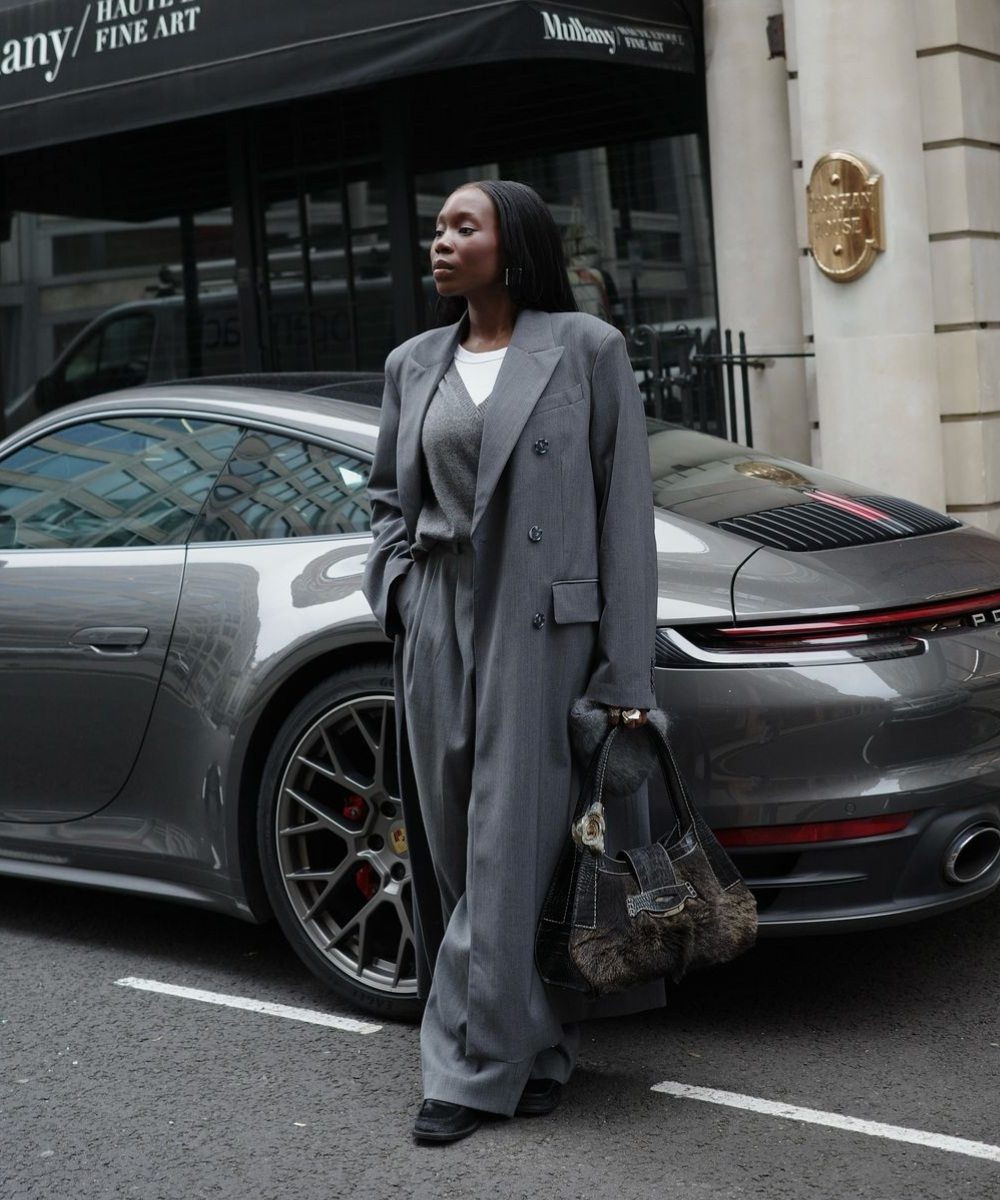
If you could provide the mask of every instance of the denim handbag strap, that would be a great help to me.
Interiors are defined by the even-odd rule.
[[[594,802],[603,803],[603,789],[610,753],[619,730],[619,726],[613,726],[594,750],[584,776],[573,820],[579,819],[587,807],[588,797],[593,791]]]
[[[699,810],[690,799],[671,747],[658,728],[647,723],[645,728],[655,748],[663,774],[669,799],[677,819],[680,839],[692,835],[700,845],[719,884],[726,890],[742,882],[742,878],[732,861],[720,844]]]
[[[654,724],[648,722],[640,728],[649,739],[656,755],[664,782],[666,795],[677,829],[677,840],[694,839],[700,844],[720,885],[729,888],[741,881],[741,876],[690,797],[668,741]],[[612,725],[604,739],[595,751],[589,764],[576,811],[576,820],[586,811],[588,796],[593,789],[595,801],[603,803],[603,790],[611,749],[621,727]],[[632,736],[639,731],[632,729],[627,736]],[[663,846],[663,838],[657,844]]]
[[[695,811],[691,804],[667,742],[656,726],[648,722],[640,728],[650,740],[659,765],[672,814],[682,836],[695,826]],[[578,820],[587,807],[587,797],[592,791],[595,802],[603,804],[603,793],[610,753],[622,726],[616,725],[610,727],[605,737],[595,750],[588,765],[574,818]],[[626,736],[642,736],[637,730],[631,730]]]

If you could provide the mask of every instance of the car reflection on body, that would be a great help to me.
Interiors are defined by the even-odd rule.
[[[416,1012],[409,869],[396,770],[390,650],[359,590],[370,534],[366,484],[377,433],[378,409],[338,396],[187,384],[108,395],[63,408],[13,435],[0,448],[0,714],[5,735],[0,792],[0,873],[173,899],[252,920],[277,919],[296,952],[339,995],[365,1009],[402,1017]],[[704,434],[651,422],[649,441],[660,561],[655,681],[690,788],[757,895],[764,933],[835,931],[914,919],[986,896],[1000,878],[1000,540],[929,510]]]

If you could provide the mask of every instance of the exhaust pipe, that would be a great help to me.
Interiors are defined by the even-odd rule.
[[[944,877],[952,885],[964,885],[977,881],[988,873],[1000,860],[1000,828],[985,823],[966,828],[955,837],[946,851],[942,866]]]

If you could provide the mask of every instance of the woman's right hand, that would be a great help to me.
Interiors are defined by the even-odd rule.
[[[626,729],[638,728],[646,724],[649,710],[616,706],[607,706],[608,720],[610,726],[620,725]]]
[[[411,607],[415,600],[419,587],[418,571],[417,564],[413,563],[403,574],[394,585],[392,595],[392,601],[404,631],[409,628]]]

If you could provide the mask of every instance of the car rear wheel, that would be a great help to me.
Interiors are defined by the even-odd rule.
[[[372,662],[339,671],[309,692],[290,714],[278,734],[264,767],[258,812],[258,841],[265,884],[277,919],[294,950],[308,967],[344,999],[373,1014],[413,1019],[422,1007],[417,999],[410,871],[398,780],[392,675],[387,665]]]

